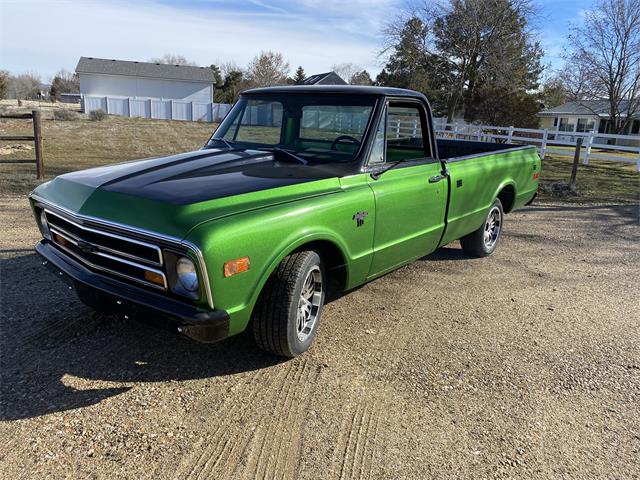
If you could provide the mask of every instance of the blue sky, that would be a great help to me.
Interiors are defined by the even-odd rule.
[[[0,0],[0,67],[13,73],[38,72],[46,81],[61,68],[73,70],[80,56],[88,56],[142,61],[168,53],[180,54],[202,65],[232,61],[244,67],[260,50],[281,51],[289,61],[293,70],[301,64],[309,74],[327,71],[334,63],[353,62],[367,69],[374,76],[382,68],[377,54],[380,44],[379,32],[386,21],[396,16],[407,0],[239,0],[235,1],[213,0],[141,0],[129,2],[118,0]],[[569,22],[578,22],[593,0],[537,0],[538,15],[535,27],[546,53],[545,62],[558,67]]]

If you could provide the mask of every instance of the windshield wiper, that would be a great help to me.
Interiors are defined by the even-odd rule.
[[[215,141],[223,143],[228,149],[233,149],[236,147],[234,147],[227,141],[223,139],[219,138],[211,138],[210,141]]]
[[[305,165],[308,165],[309,162],[303,158],[293,153],[281,148],[277,147],[263,147],[256,149],[262,151],[266,151],[274,153],[280,153],[284,154],[289,158],[295,160],[295,162]]]

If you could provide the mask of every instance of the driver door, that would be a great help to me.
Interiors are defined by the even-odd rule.
[[[376,209],[373,258],[368,278],[378,276],[425,255],[436,249],[443,232],[447,190],[447,179],[441,178],[441,163],[432,155],[434,139],[429,138],[430,131],[424,106],[419,101],[388,101],[385,113],[379,124],[375,142],[368,165],[372,172],[381,171],[396,162],[402,162],[375,178],[369,177],[369,184],[374,193]]]

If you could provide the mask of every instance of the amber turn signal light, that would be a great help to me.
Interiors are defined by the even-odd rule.
[[[145,280],[151,283],[164,287],[164,279],[162,275],[156,272],[145,270],[144,275]]]
[[[65,247],[70,247],[70,242],[67,241],[67,239],[56,233],[53,233],[53,236],[56,242],[62,246]]]
[[[224,264],[224,277],[229,277],[236,274],[244,272],[249,270],[250,266],[250,261],[248,256],[229,261]]]

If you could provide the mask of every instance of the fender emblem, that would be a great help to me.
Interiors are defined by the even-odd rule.
[[[353,216],[352,219],[356,221],[357,228],[358,227],[360,227],[364,225],[364,218],[368,216],[368,212],[366,211],[358,211],[360,212],[356,212]]]

